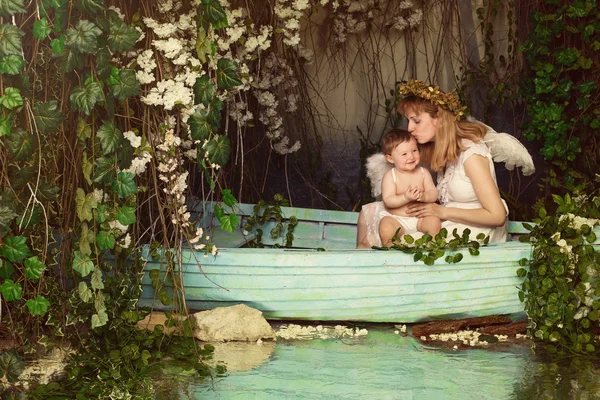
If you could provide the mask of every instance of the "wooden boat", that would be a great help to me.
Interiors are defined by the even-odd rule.
[[[502,314],[516,317],[523,316],[524,308],[518,297],[518,290],[523,280],[516,275],[520,259],[530,257],[531,248],[529,244],[516,241],[516,236],[528,232],[520,222],[509,222],[509,234],[513,240],[503,243],[494,243],[480,248],[480,255],[472,257],[466,249],[459,250],[465,257],[457,264],[448,264],[440,257],[432,267],[413,259],[413,255],[397,251],[387,251],[368,249],[355,249],[357,213],[351,212],[282,207],[282,214],[288,218],[294,216],[299,219],[294,231],[293,248],[258,248],[242,247],[249,241],[255,238],[255,234],[244,235],[239,228],[233,235],[215,227],[211,239],[219,248],[218,255],[205,258],[202,252],[184,251],[182,272],[187,306],[195,311],[242,304],[261,310],[266,319],[329,321],[399,322],[409,323],[441,319],[452,319]],[[141,305],[162,308],[147,273],[144,278]],[[265,245],[282,244],[284,239],[272,240],[268,233],[276,224],[271,221],[260,228],[265,232],[261,240]],[[235,212],[243,218],[253,214],[253,204],[237,204]],[[160,262],[149,260],[146,268],[147,272],[161,267]]]

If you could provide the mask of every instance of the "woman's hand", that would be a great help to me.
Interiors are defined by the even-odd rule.
[[[436,203],[430,203],[416,202],[408,205],[406,212],[407,215],[411,217],[422,218],[430,216],[435,216],[442,220],[445,219],[444,216],[445,207],[440,205]]]

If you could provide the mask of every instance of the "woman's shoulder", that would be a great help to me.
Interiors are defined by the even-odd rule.
[[[488,147],[483,140],[478,141],[480,142],[475,142],[469,139],[461,139],[461,144],[464,149],[461,154],[461,158],[463,162],[470,156],[475,154],[483,156],[487,158],[491,158],[491,154]]]

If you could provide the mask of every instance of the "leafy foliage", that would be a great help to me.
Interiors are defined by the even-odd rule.
[[[254,247],[263,248],[262,238],[263,232],[259,227],[274,219],[275,226],[269,232],[271,239],[278,239],[283,233],[285,228],[285,242],[283,246],[291,249],[294,237],[293,232],[298,223],[298,219],[294,216],[290,216],[286,224],[285,220],[286,218],[282,211],[281,207],[289,207],[289,201],[280,194],[275,194],[272,202],[268,202],[261,200],[254,205],[253,214],[246,219],[243,226],[246,231],[251,232],[256,231],[256,238],[249,243],[249,247]],[[283,247],[277,243],[273,247],[278,248]]]
[[[533,249],[531,260],[523,259],[517,274],[525,278],[519,294],[529,318],[528,333],[533,337],[547,343],[547,347],[551,352],[562,351],[594,353],[596,350],[594,329],[600,326],[600,302],[597,297],[600,293],[597,278],[600,274],[600,251],[598,247],[598,229],[592,229],[600,223],[600,198],[597,193],[580,202],[567,195],[563,197],[555,195],[554,199],[558,205],[557,215],[548,215],[542,207],[536,226],[529,226],[530,233],[521,237],[522,241],[531,242]]]

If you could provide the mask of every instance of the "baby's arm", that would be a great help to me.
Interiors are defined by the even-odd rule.
[[[396,184],[392,178],[392,170],[385,172],[382,182],[382,198],[385,205],[388,209],[393,209],[398,208],[407,204],[414,200],[408,197],[406,193],[396,194]]]
[[[424,178],[424,189],[423,196],[421,200],[423,202],[436,202],[438,198],[438,191],[434,183],[431,175],[429,171],[423,168]]]

